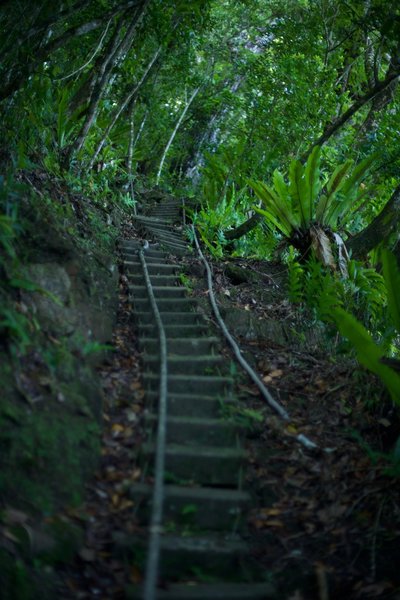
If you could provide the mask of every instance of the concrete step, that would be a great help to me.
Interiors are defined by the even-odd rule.
[[[226,394],[220,399],[211,395],[191,394],[187,394],[183,392],[179,393],[168,393],[168,412],[170,416],[216,418],[220,416],[224,406],[233,406],[237,402],[233,397]],[[146,392],[146,398],[150,405],[154,407],[156,411],[159,398],[159,392],[155,390]]]
[[[234,579],[241,570],[241,565],[250,553],[247,544],[239,536],[219,534],[215,532],[208,532],[202,535],[184,536],[176,534],[166,534],[161,537],[161,549],[160,576],[168,581],[190,575],[193,581],[193,571],[201,572],[205,575],[215,575],[220,579],[225,576]],[[135,550],[145,550],[147,546],[147,541],[145,537],[134,536],[118,531],[113,533],[114,550],[116,555],[127,559],[131,558]],[[207,595],[201,600],[208,600]]]
[[[175,221],[177,222],[181,220],[180,211],[176,209],[164,209],[166,210],[161,210],[156,213],[154,213],[154,218],[155,218],[166,221]]]
[[[168,340],[167,348],[169,353],[180,355],[191,354],[212,354],[216,347],[220,342],[219,338],[215,337],[196,337],[192,338],[177,338]],[[149,354],[156,354],[159,350],[159,341],[157,337],[151,338],[142,337],[139,341],[141,347]]]
[[[146,264],[149,274],[155,275],[160,274],[172,274],[178,271],[182,270],[182,266],[165,263],[152,263],[150,262]],[[132,269],[136,270],[141,268],[141,261],[132,259],[134,260],[128,260],[124,262],[125,271],[129,274]]]
[[[154,217],[136,217],[134,220],[143,224],[148,228],[156,228],[162,230],[168,230],[172,229],[170,224],[165,222],[165,219],[161,219]]]
[[[149,273],[150,279],[152,285],[161,286],[165,285],[168,286],[173,286],[174,283],[179,283],[178,275],[161,275]],[[144,285],[144,276],[142,272],[139,273],[128,274],[128,280],[130,284],[135,285]]]
[[[146,229],[157,234],[160,239],[170,240],[175,243],[185,245],[186,241],[183,238],[181,232],[177,232],[170,229],[166,230],[162,230],[157,227],[151,226]]]
[[[174,231],[174,228],[172,224],[164,220],[160,220],[152,219],[152,221],[147,223],[145,223],[146,229],[156,232],[163,232],[168,233],[175,234],[178,233]]]
[[[168,352],[167,359],[167,363],[168,373],[173,374],[195,374],[199,375],[217,373],[221,370],[227,371],[227,363],[225,358],[219,355],[201,355],[197,354],[191,355],[178,355]],[[143,354],[144,372],[159,372],[160,360],[159,355]]]
[[[193,311],[191,312],[177,312],[168,311],[160,312],[161,319],[163,324],[171,326],[176,324],[177,325],[196,325],[202,317],[200,314]],[[136,311],[134,314],[137,321],[142,324],[152,324],[154,321],[154,317],[153,312],[149,310],[148,312],[142,311]]]
[[[165,243],[160,243],[160,247],[163,248],[173,256],[179,256],[184,257],[192,254],[193,250],[189,247],[178,247]]]
[[[183,239],[181,232],[177,232],[169,230],[161,230],[157,228],[147,227],[146,229],[156,234],[159,239],[168,240],[176,244],[186,246],[188,242]]]
[[[150,249],[144,250],[145,258],[154,258],[158,259],[158,262],[162,262],[162,261],[167,259],[168,255],[165,251],[159,250],[152,250]],[[126,249],[123,250],[123,255],[127,260],[132,259],[136,260],[138,257],[137,251]]]
[[[192,311],[197,305],[196,300],[192,298],[182,297],[167,298],[158,296],[157,299],[157,305],[160,312],[173,312],[180,311],[178,312]],[[140,312],[146,312],[151,310],[151,303],[149,297],[142,298],[134,297],[133,300],[135,309]]]
[[[159,256],[154,256],[150,255],[146,252],[144,253],[145,259],[147,264],[159,264],[165,262],[163,261],[162,259],[161,261]],[[123,262],[125,266],[125,264],[129,265],[133,263],[140,265],[141,265],[141,263],[137,254],[126,258]],[[164,253],[163,257],[165,261],[166,259],[166,255]]]
[[[157,298],[173,298],[177,299],[185,297],[189,293],[189,289],[182,286],[152,286],[154,296]],[[140,286],[136,285],[129,285],[129,290],[132,294],[133,297],[139,299],[144,298],[148,299],[148,295],[146,286],[144,284]]]
[[[182,375],[168,375],[168,392],[172,394],[177,393],[196,394],[208,395],[218,397],[222,397],[232,390],[233,381],[232,377],[208,375],[194,375],[190,376]],[[144,373],[143,378],[145,389],[154,390],[158,389],[159,383],[159,375],[154,373]]]
[[[203,529],[219,530],[224,529],[231,530],[237,524],[238,520],[250,506],[250,494],[240,490],[206,487],[185,487],[168,484],[164,488],[165,493],[164,512],[165,521],[173,521],[179,525],[188,525],[192,524]],[[152,502],[152,486],[144,483],[137,483],[131,486],[128,493],[130,498],[135,502],[135,506],[139,506],[139,515],[145,519],[149,519]]]
[[[156,600],[277,600],[283,596],[278,595],[276,587],[269,583],[213,583],[207,584],[190,582],[186,584],[173,583],[168,585],[166,589],[159,589],[157,592]],[[143,600],[143,589],[139,586],[131,586],[125,590],[126,600]]]
[[[161,248],[167,248],[171,254],[178,251],[184,252],[188,252],[191,250],[186,243],[169,238],[165,237],[166,236],[157,235],[157,240],[159,243]]]
[[[194,417],[180,416],[169,416],[167,419],[167,442],[182,445],[208,445],[216,447],[234,447],[238,445],[239,436],[239,432],[238,428],[227,421],[216,418],[209,418],[201,416]],[[154,430],[158,421],[158,414],[148,413],[145,418],[146,425]]]
[[[202,335],[206,336],[209,331],[208,325],[204,322],[203,323],[199,322],[198,324],[172,324],[164,323],[164,328],[167,336],[167,340],[185,337],[201,336]],[[154,323],[139,323],[139,336],[155,337],[158,333],[158,329]]]
[[[237,488],[240,478],[240,473],[246,454],[242,448],[232,447],[210,446],[175,444],[167,444],[165,455],[165,465],[166,481],[172,478],[175,484],[178,480],[191,481],[202,485],[217,486],[223,486]],[[147,441],[142,447],[143,456],[152,463],[155,455],[155,444]]]

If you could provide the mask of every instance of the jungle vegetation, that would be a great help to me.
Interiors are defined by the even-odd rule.
[[[287,260],[292,278],[307,270],[308,259],[316,259],[321,272],[317,275],[334,291],[329,303],[353,313],[389,357],[397,354],[398,298],[386,267],[386,287],[382,283],[382,249],[400,257],[399,233],[400,229],[399,141],[400,9],[395,1],[269,0],[97,0],[25,3],[8,1],[1,6],[1,119],[2,157],[0,236],[4,261],[17,260],[19,173],[43,173],[84,195],[89,195],[107,212],[118,203],[136,212],[141,191],[156,187],[193,201],[192,217],[207,248],[217,257],[232,255]],[[20,316],[4,302],[1,327],[24,346],[26,333]],[[67,216],[72,206],[52,201],[46,209]],[[11,279],[2,283],[1,293],[4,300],[10,286],[27,285]],[[390,257],[386,262],[395,278],[395,265]],[[293,295],[304,301],[304,290]],[[291,280],[291,290],[301,283]],[[367,298],[360,310],[360,298]]]
[[[400,143],[400,7],[397,0],[59,0],[2,0],[0,11],[0,386],[5,390],[17,366],[39,363],[45,369],[44,386],[51,389],[51,377],[64,369],[70,381],[78,363],[102,349],[95,341],[45,333],[25,301],[26,294],[50,295],[24,273],[24,265],[52,243],[52,257],[74,247],[82,254],[105,264],[115,248],[121,216],[139,213],[149,191],[182,198],[205,247],[215,260],[241,257],[280,262],[287,273],[287,295],[294,308],[324,330],[332,350],[354,358],[378,377],[380,388],[374,400],[396,406],[400,401]],[[98,452],[98,428],[87,405],[76,399],[73,427],[64,428],[66,387],[53,393],[59,421],[46,409],[36,418],[31,404],[22,407],[10,397],[0,405],[0,454],[10,456],[8,482],[0,475],[0,494],[9,493],[16,463],[27,472],[24,489],[37,510],[52,513],[55,501],[42,485],[32,487],[28,470],[48,459],[49,481],[79,470],[76,449],[87,445],[90,456]],[[392,456],[398,477],[400,448],[398,440]],[[28,589],[17,564],[12,576]],[[61,495],[61,500],[77,504],[78,499]],[[59,462],[61,437],[64,463]],[[71,494],[81,483],[71,482]]]

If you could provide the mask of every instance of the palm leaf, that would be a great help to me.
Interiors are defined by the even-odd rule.
[[[383,273],[387,291],[387,298],[389,311],[395,326],[400,334],[400,273],[395,256],[387,250],[383,250],[382,255]]]

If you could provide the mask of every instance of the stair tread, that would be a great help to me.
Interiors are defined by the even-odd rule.
[[[227,488],[228,489],[203,486],[182,486],[174,484],[164,484],[164,492],[166,497],[195,498],[199,500],[230,501],[233,503],[246,503],[250,501],[251,497],[249,493],[243,490]],[[153,490],[153,486],[145,483],[135,483],[130,486],[130,493],[139,492],[137,493],[151,494]]]
[[[157,589],[157,600],[256,600],[264,600],[276,598],[277,591],[271,583],[224,583],[196,584],[192,581],[188,584],[170,584],[167,589]],[[132,589],[132,595],[128,592],[128,599],[142,598],[142,587],[135,585]]]
[[[192,444],[192,445],[170,443],[166,443],[166,455],[170,455],[172,454],[176,455],[193,456],[199,458],[217,458],[220,460],[224,458],[240,458],[246,456],[246,450],[240,447],[230,446],[205,446]],[[144,452],[152,453],[155,449],[155,444],[152,442],[145,442],[143,445]]]
[[[226,420],[220,418],[200,417],[171,416],[170,416],[166,417],[168,422],[176,424],[189,425],[197,425],[207,427],[219,427],[229,429],[233,429],[238,430],[237,426]],[[145,418],[151,420],[158,420],[158,415],[154,413],[148,413]]]
[[[190,381],[197,380],[200,382],[223,382],[233,384],[233,380],[230,376],[207,375],[179,375],[170,375],[169,379],[176,381]],[[146,373],[142,376],[146,379],[159,379],[159,374],[151,373]]]
[[[220,363],[226,361],[225,357],[221,355],[209,355],[211,354],[189,356],[187,355],[181,355],[171,352],[167,352],[167,360],[173,362],[191,363],[202,362],[207,361],[215,363]],[[151,354],[144,353],[143,358],[144,361],[153,362],[159,361],[160,359],[159,355]]]

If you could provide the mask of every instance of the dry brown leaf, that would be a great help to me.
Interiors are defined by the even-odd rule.
[[[112,432],[114,435],[118,435],[122,432],[123,432],[125,428],[123,425],[116,423],[114,423],[111,428]]]
[[[133,584],[137,584],[141,583],[142,579],[142,575],[140,570],[139,569],[136,565],[133,565],[130,569],[130,579]]]
[[[280,509],[276,508],[265,508],[263,509],[259,510],[260,514],[267,516],[276,516],[280,514],[281,514],[282,511]]]
[[[283,372],[283,370],[279,369],[275,369],[269,373],[269,376],[273,378],[282,376]]]
[[[282,521],[275,519],[271,519],[273,520],[269,520],[265,521],[265,525],[263,526],[270,527],[277,527],[279,528],[284,527],[284,523]]]

